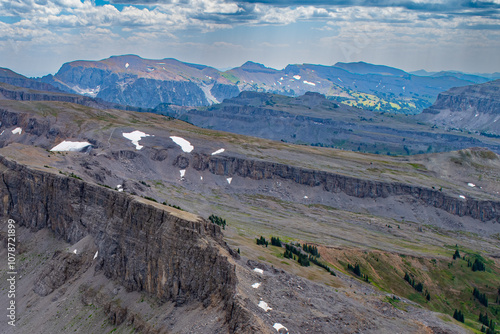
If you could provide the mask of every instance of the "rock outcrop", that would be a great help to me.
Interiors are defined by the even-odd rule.
[[[311,187],[320,187],[327,192],[338,193],[342,192],[350,196],[361,198],[386,198],[392,196],[410,196],[417,199],[427,206],[432,206],[458,216],[468,216],[483,221],[493,221],[500,222],[500,202],[494,201],[481,201],[474,199],[464,199],[452,197],[438,190],[426,188],[414,185],[391,182],[393,183],[358,178],[321,171],[295,167],[283,164],[254,160],[242,159],[233,157],[213,156],[203,155],[194,153],[190,166],[198,170],[207,170],[216,175],[237,176],[258,180],[267,179],[277,179],[290,180],[299,184]]]
[[[449,90],[438,95],[437,99],[432,106],[424,110],[422,116],[425,120],[433,123],[438,126],[442,126],[454,128],[459,128],[493,134],[500,135],[500,122],[496,122],[500,119],[500,79],[486,83],[461,87],[456,87]]]
[[[158,206],[146,204],[132,196],[81,181],[77,179],[40,171],[0,157],[0,167],[2,171],[0,190],[3,200],[0,204],[0,211],[4,217],[12,217],[21,225],[33,230],[49,229],[59,237],[72,244],[90,235],[95,241],[99,254],[96,270],[102,270],[107,277],[116,280],[129,291],[144,291],[154,296],[162,302],[173,301],[178,305],[189,303],[200,303],[207,307],[211,305],[224,305],[227,326],[234,332],[242,332],[243,323],[248,322],[251,317],[243,310],[235,299],[236,276],[234,266],[226,257],[232,252],[225,244],[219,227],[200,218],[174,210],[167,211]],[[35,287],[41,295],[45,295],[74,274],[81,260],[78,255],[70,254],[62,257],[58,263],[53,263],[47,275],[39,280]]]

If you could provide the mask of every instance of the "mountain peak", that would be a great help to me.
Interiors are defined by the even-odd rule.
[[[335,67],[343,69],[352,73],[359,74],[375,74],[391,76],[400,76],[407,75],[407,72],[399,69],[383,65],[377,65],[364,62],[360,61],[361,62],[354,62],[348,63],[338,62],[333,66]]]

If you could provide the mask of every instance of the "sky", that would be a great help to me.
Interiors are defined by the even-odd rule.
[[[310,0],[249,0],[243,1],[213,0],[0,0],[0,67],[6,67],[27,76],[39,76],[56,73],[63,63],[78,60],[100,60],[114,55],[133,54],[152,59],[175,58],[182,61],[207,65],[222,69],[239,66],[248,61],[254,61],[280,70],[288,64],[307,63],[333,65],[337,62],[353,62],[362,61],[396,67],[408,71],[423,69],[430,71],[455,70],[473,73],[487,73],[500,72],[500,0],[479,1],[421,0]]]

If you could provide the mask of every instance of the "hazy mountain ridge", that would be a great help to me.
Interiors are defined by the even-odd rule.
[[[64,64],[54,76],[48,75],[38,80],[54,85],[64,91],[97,97],[110,102],[130,105],[140,107],[153,108],[162,103],[167,103],[188,106],[202,106],[221,102],[226,98],[230,98],[245,90],[281,94],[291,96],[299,96],[308,91],[318,92],[330,98],[349,105],[372,110],[411,114],[416,114],[432,104],[439,93],[452,87],[469,85],[479,80],[484,82],[489,79],[452,72],[442,76],[417,76],[392,67],[362,63],[338,63],[333,66],[306,64],[291,64],[280,70],[249,61],[241,66],[225,71],[220,71],[209,66],[185,63],[174,59],[151,60],[132,55],[115,56],[99,61],[76,61]]]
[[[47,83],[40,82],[36,80],[28,78],[13,71],[9,69],[5,68],[0,68],[0,81],[11,85],[26,88],[37,90],[47,91],[54,92],[63,92],[54,86]]]

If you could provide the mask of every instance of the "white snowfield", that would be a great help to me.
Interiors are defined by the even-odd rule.
[[[253,271],[259,273],[259,274],[263,274],[263,270],[258,268],[254,268]]]
[[[129,67],[129,63],[126,63],[125,66],[125,68],[128,68]]]
[[[261,300],[258,305],[261,308],[265,311],[267,312],[268,311],[273,309],[265,302]]]
[[[122,185],[118,184],[120,185],[117,185],[116,190],[117,188],[118,192],[123,192],[123,188]]]
[[[98,255],[98,251],[97,250],[93,258],[95,260],[96,259]]]
[[[294,75],[293,78],[297,80],[300,80],[301,78],[301,76],[299,75]]]
[[[15,128],[13,131],[12,129],[12,134],[22,134],[22,128],[19,127]]]
[[[224,152],[225,150],[226,149],[222,148],[210,154],[212,155],[216,155]]]
[[[189,153],[194,149],[194,145],[193,147],[190,142],[181,137],[175,136],[170,136],[171,139],[178,145],[179,145],[184,152]]]
[[[141,131],[135,130],[135,131],[128,133],[123,132],[123,137],[124,137],[132,141],[132,145],[133,143],[135,145],[137,150],[139,150],[143,148],[143,146],[141,145],[139,145],[139,141],[144,137],[147,137],[151,135],[145,133]]]
[[[180,175],[181,179],[183,179],[185,175],[186,170],[180,170]]]
[[[279,323],[275,323],[273,326],[279,333],[280,329],[285,329],[288,333],[288,329],[281,324]]]
[[[316,86],[316,84],[312,82],[306,81],[304,79],[303,83],[306,84],[314,86]]]
[[[74,249],[73,253],[76,254],[77,254],[77,249]]]
[[[463,195],[458,196],[462,199],[466,199],[467,198]]]
[[[64,141],[52,148],[50,151],[68,151],[79,152],[91,145],[90,143],[86,142],[80,142]]]
[[[468,183],[468,186],[471,187],[475,187],[475,184],[471,183]]]
[[[254,283],[253,285],[252,283],[252,288],[256,289],[260,287],[261,283]]]
[[[228,185],[229,184],[231,184],[232,180],[232,178],[227,178]]]
[[[82,88],[76,85],[77,86],[73,86],[72,89],[81,95],[85,95],[93,97],[96,97],[100,91],[100,86],[98,86],[94,88]]]

